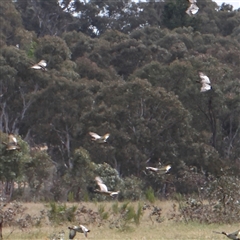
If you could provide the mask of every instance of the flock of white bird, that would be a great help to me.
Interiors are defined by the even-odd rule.
[[[99,188],[94,190],[94,192],[113,197],[119,194],[120,191],[109,191],[107,186],[103,182],[101,178],[98,175],[95,180]],[[6,151],[16,150],[20,150],[20,145],[19,147],[16,137],[12,134],[8,134],[8,142],[2,142],[6,147]],[[208,91],[212,89],[210,79],[203,73],[199,71],[199,76],[201,80],[196,82],[201,83],[201,87],[200,92],[204,92]],[[69,231],[69,239],[74,239],[77,232],[84,233],[85,237],[87,237],[87,233],[91,231],[82,225],[77,226],[68,227]],[[109,133],[104,134],[106,135],[101,136],[93,132],[89,132],[89,134],[92,138],[92,141],[99,143],[106,143],[110,135]],[[154,167],[146,167],[146,170],[157,173],[164,174],[168,174],[171,168],[171,164],[163,167],[158,168]],[[197,0],[189,0],[190,4],[189,8],[186,11],[187,14],[191,16],[197,13],[199,9],[196,4]],[[47,63],[45,60],[41,60],[40,62],[32,66],[31,68],[37,70],[47,71]],[[239,235],[240,231],[236,231],[236,232],[228,234],[224,232],[216,232],[214,233],[224,234],[229,238],[235,240],[240,240]]]

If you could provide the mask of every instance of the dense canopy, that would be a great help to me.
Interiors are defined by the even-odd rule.
[[[152,188],[160,193],[166,180],[163,176],[154,178],[145,171],[146,166],[158,167],[159,163],[172,165],[169,181],[169,192],[173,191],[186,192],[196,190],[189,187],[191,183],[179,186],[178,179],[183,177],[183,170],[186,166],[201,174],[207,180],[209,176],[237,175],[240,168],[240,10],[233,10],[229,4],[218,6],[213,0],[202,0],[198,2],[199,12],[192,17],[185,13],[190,3],[186,0],[175,0],[136,2],[125,0],[80,1],[6,0],[0,2],[0,132],[1,142],[7,139],[7,133],[14,133],[17,137],[22,151],[7,152],[3,143],[0,147],[0,179],[4,182],[27,182],[32,190],[32,196],[44,199],[66,200],[69,193],[73,193],[76,200],[93,197],[94,179],[99,174],[111,189],[126,188],[120,197],[135,198],[151,184]],[[211,81],[212,90],[201,92],[199,72],[206,74]],[[111,133],[107,143],[99,144],[92,141],[89,132],[95,132],[101,135]],[[45,59],[47,65],[46,70],[30,68],[35,64]],[[48,151],[31,151],[32,147],[46,142]],[[130,191],[130,187],[137,186],[134,193]]]

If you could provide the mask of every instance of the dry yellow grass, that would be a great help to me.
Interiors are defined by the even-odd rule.
[[[162,214],[165,220],[161,223],[156,222],[153,224],[149,217],[149,213],[145,211],[139,226],[133,224],[131,230],[123,232],[116,229],[110,229],[107,225],[98,227],[98,226],[94,224],[86,225],[91,231],[88,236],[88,239],[115,239],[138,240],[170,239],[173,240],[180,239],[178,240],[195,239],[199,240],[212,239],[226,239],[225,236],[213,233],[213,231],[223,231],[230,232],[239,229],[239,225],[211,225],[192,223],[187,224],[183,223],[177,223],[172,220],[168,220],[172,209],[173,202],[169,201],[159,202],[153,204],[162,208]],[[47,240],[52,233],[57,233],[63,230],[65,231],[65,239],[68,239],[68,231],[67,227],[79,223],[66,223],[59,226],[47,225],[35,228],[30,228],[22,230],[18,228],[9,227],[3,228],[3,239],[24,239],[26,240],[31,239]],[[45,204],[39,203],[23,203],[27,208],[26,212],[33,216],[34,215],[39,215],[40,210],[47,209]],[[67,203],[68,206],[75,204],[80,207],[84,205],[92,209],[97,211],[100,204],[104,205],[105,210],[111,209],[113,202],[99,203]],[[84,239],[83,234],[78,233],[76,239]],[[130,203],[137,207],[138,203]]]

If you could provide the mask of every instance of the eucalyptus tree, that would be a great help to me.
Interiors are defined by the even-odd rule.
[[[85,141],[84,147],[90,151],[93,161],[100,163],[104,161],[112,165],[124,176],[128,176],[132,174],[140,176],[145,168],[147,159],[151,157],[153,162],[160,158],[163,162],[175,164],[177,166],[181,160],[188,162],[194,163],[200,166],[205,160],[201,161],[196,152],[202,151],[204,155],[206,147],[198,141],[194,130],[191,126],[191,115],[174,94],[160,87],[153,87],[147,80],[134,79],[128,82],[115,82],[103,87],[96,95],[95,104],[90,114],[81,116],[81,122],[87,127],[91,127],[91,131],[104,132],[108,132],[111,134],[107,145],[96,145]],[[218,153],[211,149],[210,157],[213,160],[212,165],[217,159]],[[204,157],[208,163],[209,161],[207,155]],[[101,151],[101,158],[98,157]]]

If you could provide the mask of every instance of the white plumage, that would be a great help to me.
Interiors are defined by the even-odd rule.
[[[188,9],[187,8],[186,13],[190,16],[191,16],[197,13],[199,9],[197,5],[196,4],[197,1],[195,0],[189,0],[190,5]]]
[[[99,143],[106,143],[108,138],[109,138],[110,134],[108,133],[104,134],[106,135],[101,136],[96,133],[92,132],[89,132],[90,136],[91,136],[93,141],[95,141]]]
[[[154,172],[159,172],[165,174],[169,172],[171,168],[171,165],[167,165],[167,166],[160,168],[150,167],[146,167],[147,170]]]
[[[102,179],[98,176],[94,178],[96,179],[95,180],[97,184],[99,187],[99,189],[96,189],[95,192],[111,196],[115,196],[119,194],[120,191],[108,191],[108,190],[107,186],[103,183]]]
[[[46,71],[47,69],[46,70],[47,62],[45,60],[41,60],[40,62],[32,66],[31,68],[38,70],[41,70]]]
[[[2,142],[5,146],[6,144],[6,150],[9,151],[16,150],[20,150],[20,146],[18,144],[17,139],[13,134],[9,134],[8,137],[8,142],[6,143],[7,142]]]
[[[68,227],[69,231],[70,229],[69,234],[69,239],[74,239],[74,236],[75,238],[77,232],[84,233],[85,237],[87,237],[87,233],[91,231],[85,227],[86,226],[80,225],[78,226]]]
[[[211,88],[211,83],[209,78],[204,73],[200,72],[199,71],[199,75],[201,79],[200,84],[201,82],[202,86],[200,92],[205,92],[209,90],[211,90],[212,86]]]

